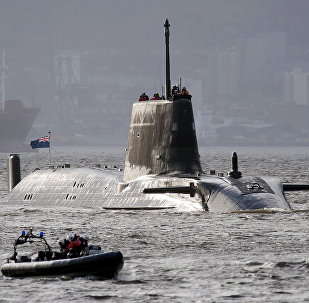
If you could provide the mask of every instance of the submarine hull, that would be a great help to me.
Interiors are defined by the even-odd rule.
[[[161,195],[155,194],[147,195],[143,193],[143,188],[167,186],[165,184],[176,185],[184,185],[189,184],[190,179],[181,179],[174,177],[157,178],[154,176],[149,176],[141,177],[129,182],[122,182],[123,173],[115,170],[93,168],[56,168],[58,169],[38,170],[27,176],[15,187],[9,196],[8,203],[14,205],[53,207],[82,207],[116,209],[154,209],[175,208],[185,210],[191,210],[202,209],[199,199],[192,203],[187,203],[187,194],[180,200],[178,196],[172,195]]]
[[[206,210],[212,212],[228,212],[246,210],[269,209],[291,209],[282,191],[282,185],[279,179],[268,177],[244,177],[237,180],[230,178],[206,176],[193,177],[181,176],[166,176],[148,175],[126,182],[122,182],[122,173],[116,170],[95,168],[56,168],[58,169],[38,170],[27,176],[15,187],[9,196],[8,204],[38,207],[77,207],[116,209],[174,209],[186,211]],[[189,195],[187,191],[167,192],[171,189],[189,189],[190,185],[195,191]],[[163,190],[155,192],[158,188]]]

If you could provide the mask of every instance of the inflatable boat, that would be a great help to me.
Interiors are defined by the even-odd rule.
[[[121,251],[117,251],[113,252],[99,253],[92,255],[84,256],[76,258],[46,261],[35,261],[27,262],[27,261],[15,263],[6,263],[1,267],[1,271],[4,276],[17,277],[44,276],[63,276],[63,275],[72,277],[83,276],[96,276],[108,279],[113,278],[123,266],[123,257]]]
[[[4,276],[15,277],[53,276],[67,276],[71,277],[92,276],[108,279],[113,278],[123,266],[123,256],[120,251],[104,252],[101,251],[101,247],[92,245],[87,250],[87,255],[71,258],[68,257],[54,260],[53,257],[54,255],[50,247],[43,236],[44,235],[36,236],[31,233],[30,234],[21,236],[15,241],[14,248],[14,253],[12,257],[8,259],[6,264],[1,267],[1,271]],[[46,245],[47,249],[44,251],[40,251],[38,255],[45,256],[42,258],[37,258],[33,260],[29,257],[25,255],[18,256],[15,246],[29,242],[31,243],[34,239],[38,239]]]

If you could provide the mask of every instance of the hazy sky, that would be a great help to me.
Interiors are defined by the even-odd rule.
[[[173,34],[171,39],[177,41],[177,47],[205,47],[207,41],[214,42],[225,38],[225,43],[230,43],[236,37],[253,34],[257,30],[289,30],[294,41],[308,44],[308,17],[309,1],[304,0],[163,0],[53,0],[0,0],[0,47],[5,48],[18,48],[20,52],[32,50],[43,51],[44,48],[52,46],[56,48],[82,48],[86,49],[98,47],[122,47],[161,48],[162,36],[158,34],[166,17],[171,21]]]
[[[101,53],[101,57],[91,67],[97,76],[107,77],[117,75],[131,79],[139,75],[147,75],[148,89],[152,91],[159,90],[164,80],[164,47],[163,24],[167,17],[171,24],[172,75],[175,80],[180,76],[199,80],[196,72],[210,68],[205,54],[213,49],[220,50],[230,49],[260,34],[271,32],[280,32],[285,34],[287,50],[286,63],[291,66],[283,66],[288,70],[298,66],[308,68],[309,46],[308,16],[309,8],[309,0],[0,0],[0,49],[6,50],[9,73],[7,93],[9,98],[19,98],[43,107],[49,105],[54,85],[51,79],[54,52],[60,50],[70,50],[88,53]],[[119,98],[123,100],[127,96],[129,100],[138,95],[145,84],[141,81],[125,93],[122,86],[116,88],[119,92]],[[206,79],[201,79],[202,87]]]

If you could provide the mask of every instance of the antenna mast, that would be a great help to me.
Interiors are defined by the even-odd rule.
[[[170,25],[168,20],[167,18],[164,25],[165,29],[165,36],[166,54],[166,98],[167,100],[170,99],[171,95],[171,87],[170,70],[170,64],[169,45],[169,35],[170,37],[169,29]]]

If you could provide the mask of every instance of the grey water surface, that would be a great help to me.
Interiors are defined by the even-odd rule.
[[[142,211],[88,209],[30,208],[9,206],[5,204],[6,194],[6,161],[9,154],[0,154],[0,192],[2,203],[0,207],[0,263],[4,264],[12,252],[13,242],[24,228],[33,226],[35,232],[45,231],[47,240],[55,247],[57,239],[71,231],[86,232],[90,234],[92,243],[100,244],[105,251],[120,250],[125,258],[124,268],[115,279],[103,281],[90,278],[27,278],[19,279],[3,277],[0,273],[0,302],[183,302],[309,302],[309,257],[308,246],[309,192],[291,193],[286,195],[295,211],[221,214],[202,212],[180,212],[176,210]],[[309,156],[309,148],[300,147],[294,148],[209,147],[200,149],[203,170],[215,169],[219,172],[227,172],[230,168],[230,156],[233,151],[238,151],[239,167],[243,174],[276,175],[286,182],[309,182],[308,160]],[[60,164],[69,163],[73,166],[115,165],[119,168],[123,168],[125,150],[121,147],[97,147],[93,148],[69,147],[55,147],[52,151],[52,164]],[[49,164],[47,148],[38,152],[21,154],[22,178],[38,166],[42,168]]]

